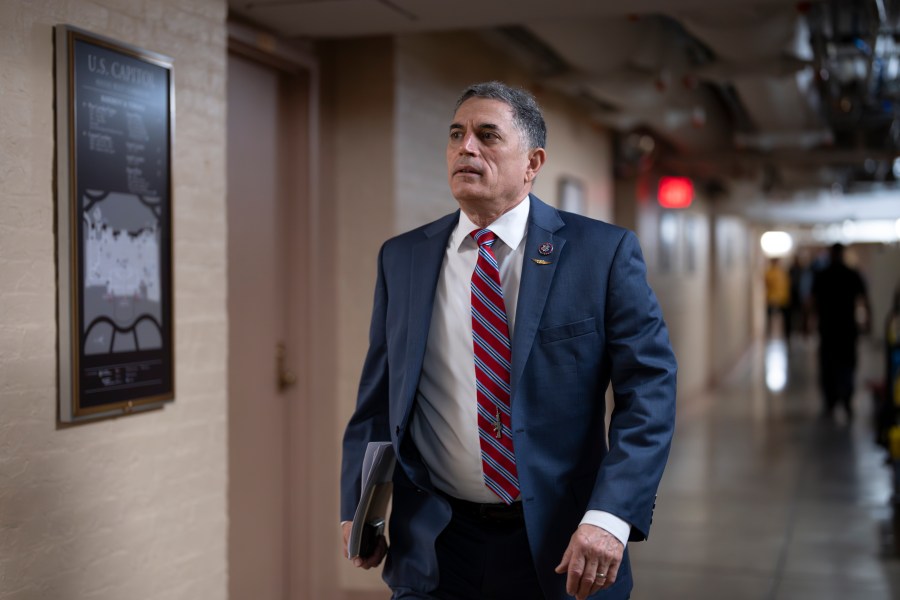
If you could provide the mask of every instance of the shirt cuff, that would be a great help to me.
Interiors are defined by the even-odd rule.
[[[605,511],[593,510],[588,510],[581,521],[581,524],[590,524],[604,529],[618,539],[625,547],[629,538],[631,526],[629,523],[614,515]]]

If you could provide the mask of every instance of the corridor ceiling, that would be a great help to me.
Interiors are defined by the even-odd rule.
[[[759,221],[820,222],[859,218],[900,218],[900,26],[900,0],[452,0],[229,0],[232,14],[286,37],[313,40],[450,30],[476,30],[531,71],[537,82],[577,98],[594,119],[616,131],[616,173],[624,178],[649,168],[693,177],[711,196],[724,196],[731,185],[753,186],[759,199],[747,214]]]

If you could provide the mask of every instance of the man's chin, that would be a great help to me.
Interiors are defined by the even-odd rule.
[[[462,205],[474,206],[489,203],[490,199],[486,197],[483,193],[477,193],[471,190],[453,190],[453,197]]]
[[[467,183],[455,182],[455,184],[451,186],[451,192],[456,199],[461,202],[479,202],[485,200],[487,193],[482,186],[469,184]]]

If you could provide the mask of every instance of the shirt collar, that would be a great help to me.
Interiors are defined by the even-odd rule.
[[[527,196],[517,206],[502,215],[487,227],[510,249],[516,249],[525,236],[530,209],[530,202]],[[464,211],[460,210],[459,222],[451,238],[451,247],[458,250],[463,242],[467,239],[471,240],[470,234],[473,230],[480,229],[469,218]]]

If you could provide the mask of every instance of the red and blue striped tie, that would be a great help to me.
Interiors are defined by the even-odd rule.
[[[471,284],[472,324],[478,411],[478,424],[485,485],[508,505],[519,496],[518,478],[511,433],[510,396],[511,344],[498,264],[492,248],[497,236],[487,228],[470,233],[479,246],[479,253]]]

